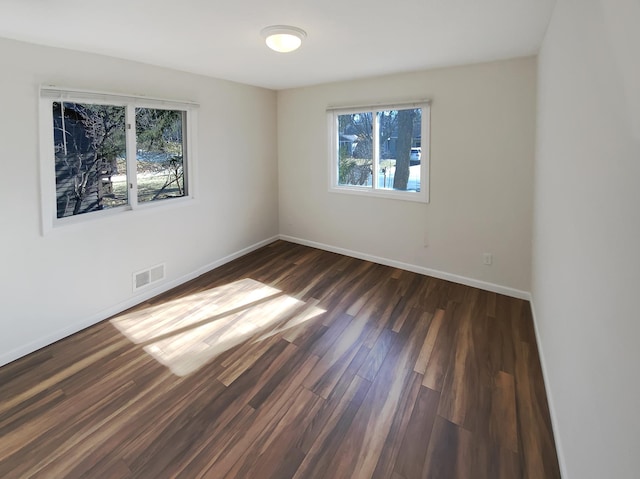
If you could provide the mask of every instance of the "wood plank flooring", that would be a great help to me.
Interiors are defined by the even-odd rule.
[[[0,478],[223,478],[296,479],[328,478],[451,479],[552,479],[560,477],[529,304],[524,301],[279,240],[128,311],[0,368]]]

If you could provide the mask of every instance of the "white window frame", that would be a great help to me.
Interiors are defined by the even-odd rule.
[[[42,210],[42,233],[46,234],[59,227],[86,222],[130,211],[141,211],[149,209],[173,207],[194,201],[196,190],[196,149],[197,115],[198,105],[192,102],[178,101],[83,90],[66,89],[42,85],[39,92],[40,154],[40,170]],[[127,157],[128,203],[124,205],[62,218],[57,217],[55,161],[52,107],[54,102],[66,102],[121,106],[125,107]],[[184,181],[187,188],[187,194],[179,198],[138,203],[137,190],[135,110],[137,108],[147,108],[171,110],[179,110],[184,112],[183,132],[184,164]]]
[[[430,100],[421,100],[420,101],[341,107],[327,107],[329,139],[330,150],[329,187],[330,192],[395,199],[409,201],[429,203],[430,159]],[[416,109],[422,108],[421,142],[420,192],[404,191],[379,188],[377,184],[379,165],[379,141],[377,112],[391,110]],[[338,168],[339,160],[339,147],[338,136],[339,132],[338,117],[343,114],[372,113],[374,133],[372,186],[340,185]]]

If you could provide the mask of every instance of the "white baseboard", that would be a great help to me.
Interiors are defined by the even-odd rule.
[[[549,407],[551,420],[552,430],[554,437],[559,464],[561,477],[567,478],[566,467],[562,445],[558,434],[559,428],[558,422],[550,387],[548,380],[548,371],[543,350],[543,346],[539,333],[537,317],[536,315],[533,295],[530,300],[533,323],[540,360],[547,401]]]
[[[520,299],[530,300],[531,296],[529,292],[479,280],[445,272],[389,259],[342,248],[286,235],[280,235],[279,238],[283,240],[328,251],[364,260],[413,272],[441,279],[466,285]]]
[[[206,265],[192,272],[153,288],[147,289],[111,307],[96,313],[67,327],[37,339],[12,350],[0,354],[0,367],[19,358],[27,355],[39,349],[80,331],[138,304],[184,283],[205,273],[277,240],[279,236],[275,236],[249,246]]]
[[[26,355],[95,324],[153,297],[199,276],[270,243],[279,239],[345,255],[438,278],[521,299],[530,300],[531,296],[528,292],[436,270],[333,246],[286,235],[278,235],[256,243],[208,264],[190,273],[155,287],[143,291],[111,307],[96,313],[67,327],[37,339],[12,350],[0,354],[0,366],[4,365]]]

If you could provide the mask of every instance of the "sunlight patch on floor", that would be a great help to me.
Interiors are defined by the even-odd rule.
[[[178,376],[184,376],[195,371],[225,351],[245,341],[262,341],[276,334],[281,334],[312,319],[325,311],[319,308],[313,303],[308,304],[260,282],[248,278],[121,315],[111,320],[112,324],[132,342],[143,345],[144,350]]]

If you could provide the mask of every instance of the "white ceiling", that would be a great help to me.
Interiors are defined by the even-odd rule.
[[[274,89],[280,89],[434,67],[481,62],[528,55],[537,53],[556,0],[181,0],[0,0],[0,36],[35,43],[108,55]],[[290,24],[306,30],[308,36],[300,50],[289,54],[274,53],[265,46],[260,34],[262,28],[274,24]]]

